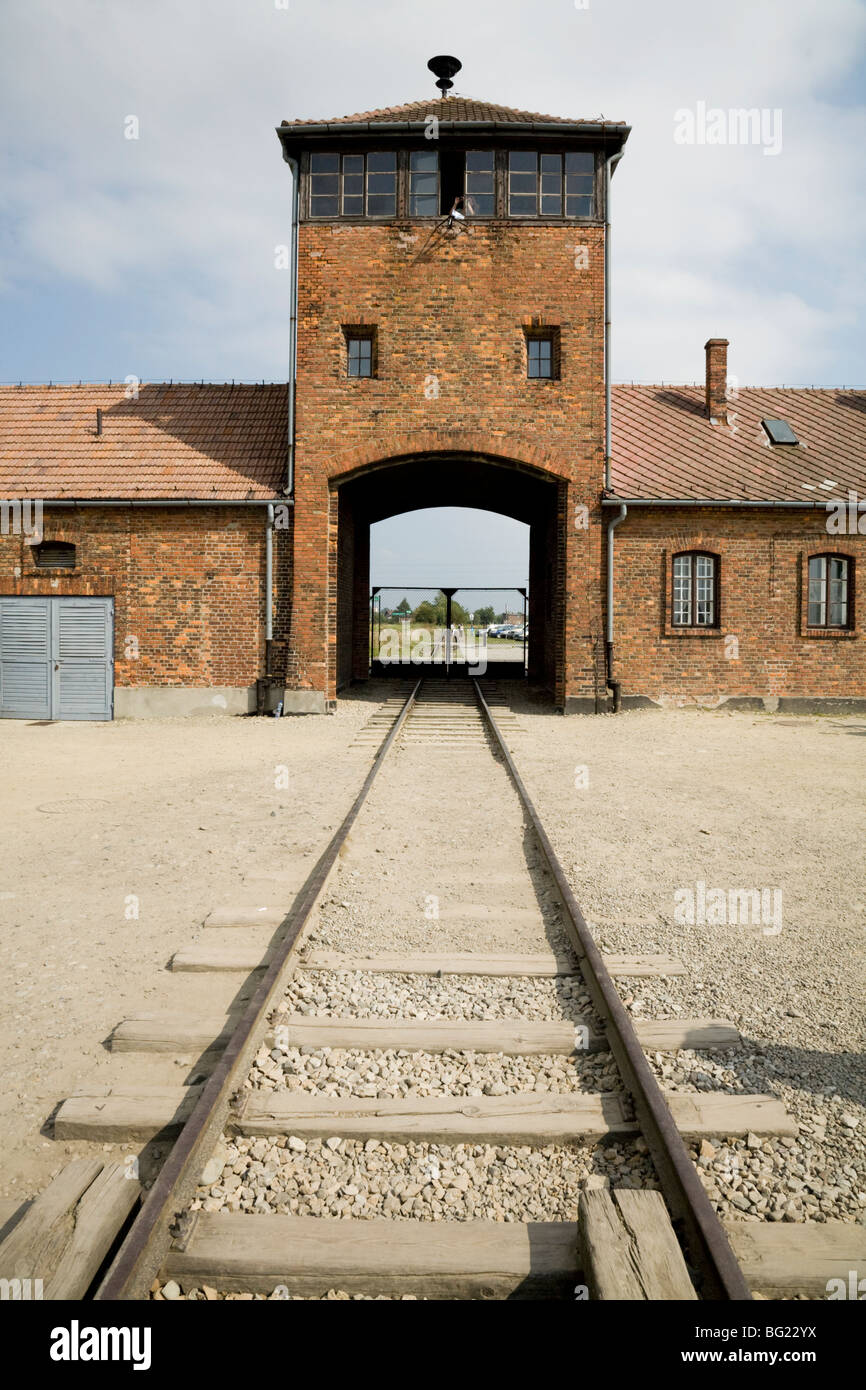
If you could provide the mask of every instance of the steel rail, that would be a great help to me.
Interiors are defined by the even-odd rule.
[[[229,1117],[232,1097],[245,1078],[264,1031],[267,1020],[295,964],[293,954],[359,812],[380,769],[413,706],[422,682],[418,679],[383,742],[355,800],[307,880],[286,919],[288,925],[253,996],[249,1002],[146,1199],[133,1222],[94,1298],[99,1301],[145,1299],[172,1240],[172,1225],[193,1197],[208,1146],[212,1147]]]
[[[680,1236],[691,1265],[701,1279],[700,1297],[721,1300],[751,1300],[752,1296],[723,1227],[702,1186],[654,1073],[649,1065],[634,1028],[533,803],[477,680],[473,680],[477,699],[504,760],[556,884],[565,912],[567,924],[593,1004],[606,1022],[608,1042],[624,1082],[631,1095],[672,1216],[681,1224]]]

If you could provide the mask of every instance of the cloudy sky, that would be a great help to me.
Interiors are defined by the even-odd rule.
[[[290,182],[273,129],[281,118],[325,117],[413,100],[436,92],[425,62],[432,53],[451,52],[463,59],[456,92],[546,113],[627,120],[634,128],[614,182],[614,379],[692,381],[703,373],[703,342],[714,334],[731,339],[730,368],[741,384],[864,384],[866,375],[863,329],[866,190],[866,7],[855,0],[731,0],[720,6],[690,0],[597,0],[366,0],[4,0],[0,12],[0,324],[0,380],[212,379],[283,380],[286,372],[288,274],[274,268],[274,247],[288,240]],[[695,111],[759,108],[774,122],[772,144],[678,144],[676,112]],[[137,117],[139,139],[125,139],[129,116]],[[418,537],[431,529],[417,517]]]

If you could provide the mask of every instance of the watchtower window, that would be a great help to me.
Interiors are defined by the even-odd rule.
[[[310,209],[312,217],[334,217],[340,214],[341,163],[339,154],[313,154],[311,158],[310,171]]]
[[[310,156],[310,216],[314,218],[359,217],[386,217],[396,215],[397,197],[397,157],[395,151],[360,154],[315,153]]]
[[[503,205],[512,218],[582,219],[595,217],[595,155],[590,152],[546,152],[512,149],[501,163],[494,150],[432,149],[428,147],[404,152],[378,150],[354,153],[316,152],[309,155],[307,214],[311,219],[422,217],[447,216],[454,209],[464,217],[494,218]]]
[[[371,217],[384,216],[394,216],[396,212],[397,188],[397,154],[393,152],[371,152],[366,156],[367,166],[367,215]]]
[[[465,190],[467,214],[484,217],[494,217],[496,208],[495,191],[495,167],[493,151],[467,151],[465,163]]]
[[[439,173],[437,152],[430,150],[410,152],[410,184],[409,188],[410,206],[410,216],[436,216],[439,209]]]
[[[595,156],[591,153],[572,152],[565,154],[565,217],[592,217],[594,213]]]
[[[448,214],[454,206],[457,199],[464,195],[465,154],[461,151],[442,151],[440,158],[440,203],[439,210],[442,215]]]
[[[521,217],[587,217],[593,214],[594,156],[590,153],[571,152],[565,155],[527,151],[510,151],[508,168],[508,216]]]
[[[512,151],[509,156],[509,216],[538,216],[538,153],[522,151]]]
[[[364,216],[364,155],[343,155],[342,160],[342,190],[341,211],[343,216]]]
[[[426,150],[409,152],[409,215],[413,217],[447,215],[462,196],[464,200],[462,211],[466,217],[493,217],[496,209],[494,152],[490,151],[441,151]]]

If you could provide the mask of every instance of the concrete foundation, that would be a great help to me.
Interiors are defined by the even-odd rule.
[[[685,699],[681,698],[658,700],[639,695],[622,695],[622,709],[671,709],[734,710],[746,712],[812,715],[849,715],[866,713],[866,699],[855,697],[729,696],[716,700]],[[566,700],[565,714],[592,712],[591,703]],[[598,712],[606,713],[612,711],[609,703]]]
[[[328,707],[334,708],[335,701],[326,701],[324,693],[310,690],[290,690],[286,689],[283,696],[284,706],[283,711],[285,715],[302,714],[322,714],[329,712]]]
[[[244,715],[255,711],[255,687],[223,687],[201,688],[179,687],[114,687],[114,711],[116,719],[137,719],[190,716],[208,714]]]

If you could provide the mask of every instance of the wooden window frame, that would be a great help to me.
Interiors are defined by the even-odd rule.
[[[524,369],[526,380],[533,383],[557,381],[561,380],[561,334],[559,325],[532,324],[523,326],[524,340]],[[531,375],[529,371],[530,343],[538,340],[549,341],[551,345],[551,371],[549,375]]]
[[[674,633],[719,633],[721,625],[721,558],[719,553],[704,549],[697,548],[671,552],[669,570],[670,594],[667,617],[669,630]],[[699,623],[695,621],[697,598],[697,561],[700,557],[713,561],[712,588],[712,600],[713,620],[709,623]],[[686,558],[690,559],[690,582],[691,586],[690,607],[690,622],[677,621],[675,615],[675,584],[676,578],[675,571],[676,561]]]
[[[343,350],[343,376],[346,380],[355,382],[373,380],[379,375],[378,330],[377,325],[361,324],[343,324],[342,329],[344,343]],[[370,353],[370,374],[354,374],[349,371],[350,357],[350,342],[359,340],[369,341],[371,346]]]
[[[463,181],[463,190],[464,202],[473,197],[492,197],[494,210],[490,213],[472,213],[471,221],[493,221],[499,218],[500,200],[498,190],[500,174],[499,164],[496,148],[468,147],[462,152],[464,156]],[[488,171],[466,170],[466,156],[471,155],[491,155],[492,165],[491,171],[493,184],[492,193],[481,194],[476,192],[470,194],[467,190],[467,183],[470,173],[477,175],[483,172],[485,177]]]
[[[533,149],[510,149],[505,150],[504,173],[504,205],[506,218],[521,223],[540,223],[549,224],[591,222],[598,219],[598,159],[594,152],[539,148]],[[571,216],[567,213],[568,186],[567,156],[573,153],[593,153],[591,205],[590,213]],[[512,211],[511,164],[511,154],[534,154],[536,159],[535,180],[535,212],[522,212]],[[542,162],[545,156],[553,156],[559,159],[559,189],[560,211],[556,213],[545,213],[542,208],[544,171]]]
[[[361,221],[386,222],[401,216],[403,151],[395,147],[357,150],[349,148],[338,150],[310,151],[305,160],[306,189],[305,206],[306,220],[318,223],[326,223],[334,221]],[[385,213],[370,213],[368,209],[370,196],[369,185],[370,174],[368,158],[372,155],[392,155],[394,160],[394,211]],[[315,155],[326,155],[337,156],[338,168],[335,175],[338,181],[337,194],[338,211],[322,215],[313,211],[313,180],[316,176],[311,165]],[[344,160],[348,157],[360,158],[364,162],[361,174],[363,182],[363,209],[361,213],[344,211]]]
[[[838,551],[818,551],[806,554],[804,558],[802,628],[804,635],[827,638],[853,635],[855,627],[855,589],[856,567],[854,555]],[[826,562],[832,560],[844,561],[846,569],[845,623],[832,624],[828,621],[830,604],[827,589],[829,581],[826,571]],[[809,614],[810,600],[811,567],[814,560],[825,560],[824,593],[825,622],[821,623],[811,623]]]
[[[420,148],[408,150],[406,162],[406,216],[412,220],[433,220],[442,215],[439,211],[441,196],[441,167],[439,157],[439,152],[436,148],[430,149],[432,142],[428,142],[427,149]],[[435,178],[436,184],[435,195],[436,213],[420,213],[413,211],[412,202],[415,196],[426,197],[430,194],[413,194],[412,183],[413,174],[420,171],[413,171],[412,166],[413,157],[420,154],[434,154],[436,161]]]
[[[413,215],[410,210],[410,156],[424,147],[420,144],[396,145],[383,140],[366,149],[357,149],[349,142],[336,149],[306,150],[300,156],[301,197],[300,210],[302,221],[320,224],[404,221],[436,222],[447,213]],[[526,225],[564,225],[573,226],[598,224],[604,220],[604,187],[601,152],[558,147],[548,148],[541,142],[529,151],[538,157],[536,178],[539,197],[541,176],[540,155],[557,154],[562,160],[562,214],[512,214],[509,210],[509,154],[516,147],[498,144],[485,148],[480,140],[464,145],[460,144],[454,152],[464,156],[463,197],[467,197],[465,155],[493,153],[493,213],[473,214],[471,220],[481,222],[503,221]],[[369,154],[393,153],[396,160],[396,212],[384,214],[366,213],[368,171],[367,162]],[[567,156],[572,153],[592,154],[592,207],[589,214],[567,215]],[[338,159],[337,213],[313,214],[312,160],[318,154],[336,155]],[[348,155],[361,156],[364,161],[364,214],[343,212],[344,184],[343,158]],[[439,181],[441,190],[441,158],[439,164]]]

